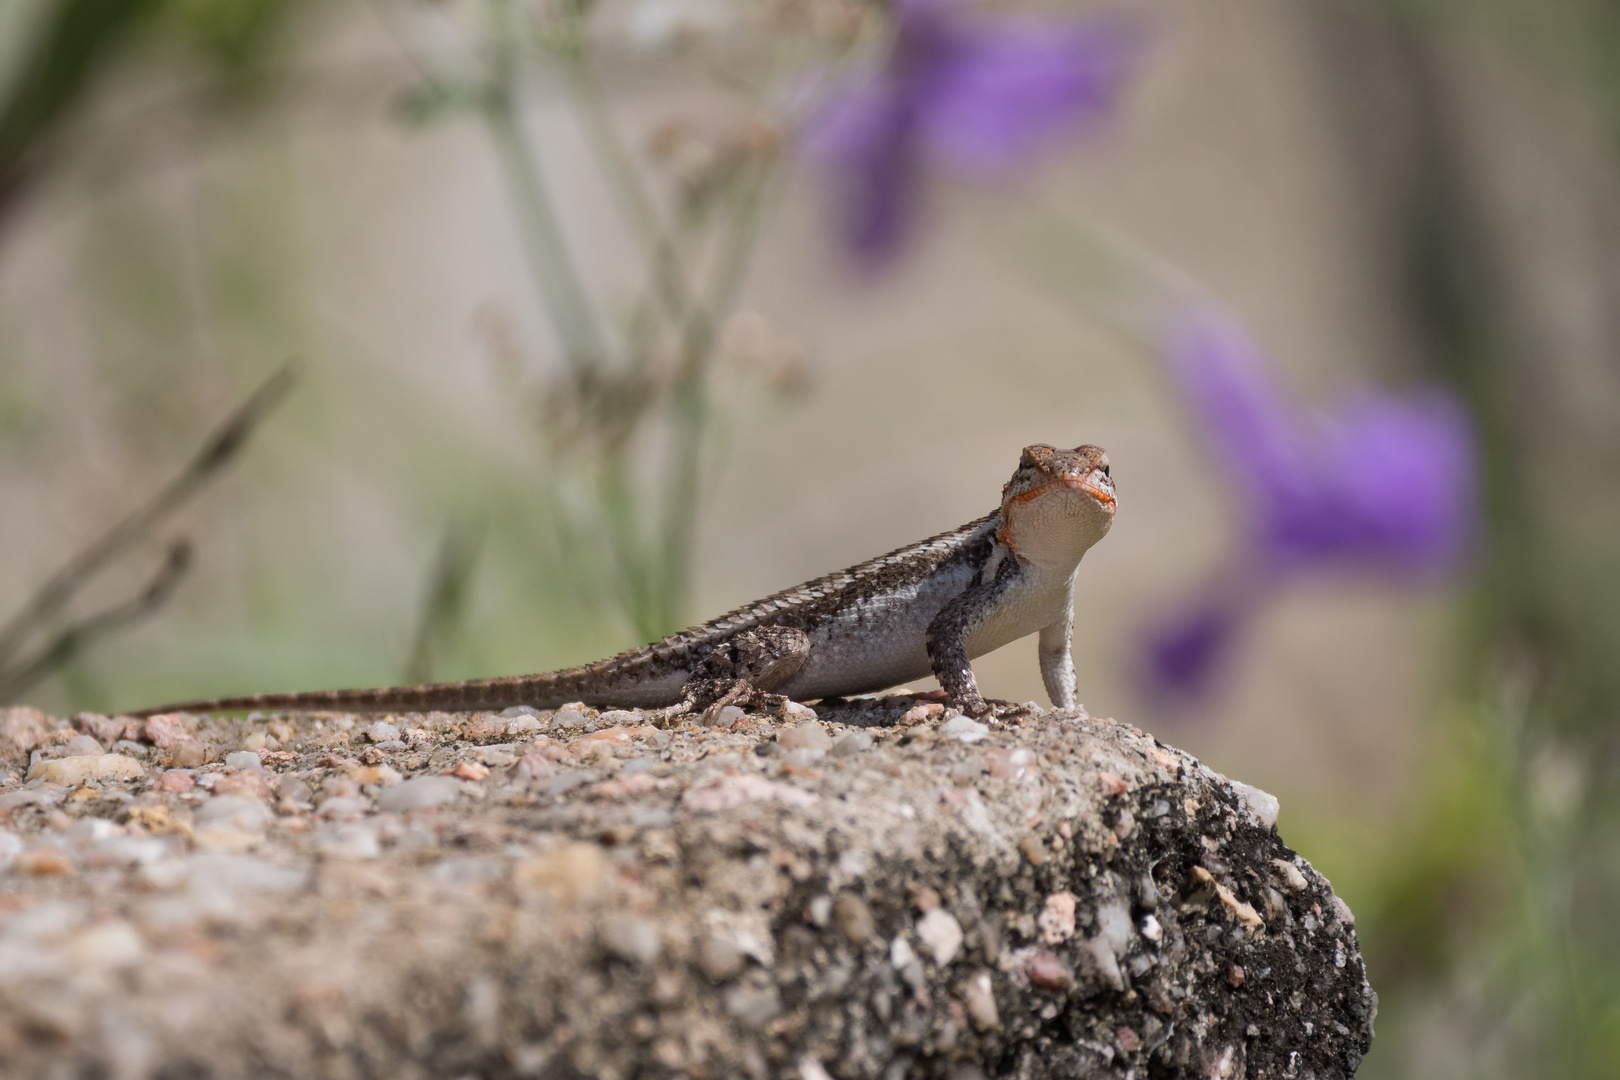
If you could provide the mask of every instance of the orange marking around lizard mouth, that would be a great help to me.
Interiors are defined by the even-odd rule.
[[[1085,480],[1068,478],[1056,478],[1006,500],[1008,504],[1023,503],[1038,497],[1057,487],[1066,487],[1087,494],[1112,513],[1116,507],[1116,499],[1114,495]]]
[[[1085,480],[1059,477],[1041,484],[1027,491],[1011,497],[1003,504],[1004,520],[998,534],[999,541],[1016,555],[1017,549],[1012,537],[1010,517],[1005,512],[1011,505],[1026,503],[1059,487],[1064,487],[1084,493],[1092,498],[1111,515],[1116,511],[1117,500],[1114,495]]]

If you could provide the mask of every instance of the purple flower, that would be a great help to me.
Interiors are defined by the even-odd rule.
[[[1476,451],[1465,411],[1453,396],[1435,389],[1404,397],[1365,392],[1331,413],[1313,413],[1288,397],[1246,335],[1227,316],[1201,310],[1172,325],[1167,349],[1173,371],[1209,449],[1243,506],[1240,555],[1188,610],[1166,621],[1150,634],[1145,665],[1150,684],[1162,692],[1192,694],[1207,688],[1223,653],[1260,597],[1297,573],[1342,567],[1427,575],[1453,572],[1466,562],[1475,528]]]
[[[884,68],[873,77],[839,93],[809,127],[808,150],[833,166],[840,189],[840,229],[851,252],[872,264],[894,255],[908,235],[923,170],[929,158],[979,174],[1005,174],[1051,146],[1082,122],[1107,116],[1136,52],[1138,35],[1119,17],[1023,18],[991,21],[969,19],[954,0],[897,0],[895,40]]]

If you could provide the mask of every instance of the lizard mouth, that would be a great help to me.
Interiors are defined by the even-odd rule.
[[[1008,505],[1019,505],[1027,503],[1057,490],[1066,489],[1079,492],[1089,497],[1110,515],[1116,511],[1116,498],[1113,493],[1085,479],[1068,477],[1059,477],[1042,483],[1007,500]]]

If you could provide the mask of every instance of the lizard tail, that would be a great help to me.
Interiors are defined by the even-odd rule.
[[[453,711],[496,710],[523,704],[550,708],[563,702],[552,694],[538,693],[535,676],[494,678],[460,683],[440,683],[401,687],[261,694],[186,701],[131,711],[123,714],[139,718],[162,713],[179,712],[204,713],[261,710],[369,712],[390,711]]]

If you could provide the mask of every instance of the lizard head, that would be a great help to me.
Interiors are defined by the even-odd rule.
[[[1109,530],[1116,508],[1116,495],[1107,453],[1099,447],[1084,444],[1069,451],[1038,443],[1024,448],[1017,470],[1003,489],[1000,540],[1024,561],[1057,568],[1072,568],[1086,551]]]

